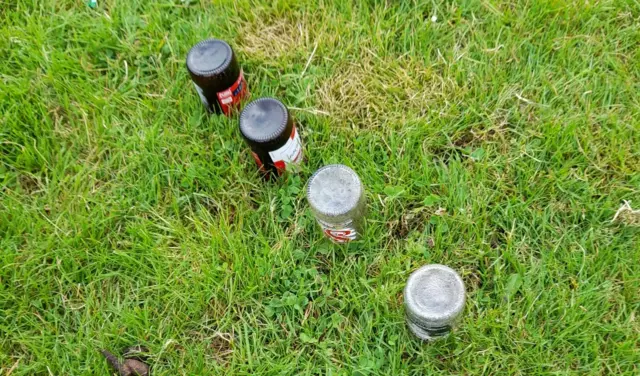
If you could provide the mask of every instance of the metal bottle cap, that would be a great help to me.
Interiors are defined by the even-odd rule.
[[[464,284],[460,276],[452,269],[446,266],[437,264],[430,264],[422,267],[412,273],[407,282],[404,292],[404,302],[408,326],[415,335],[422,339],[427,340],[447,334],[462,313],[465,303],[465,291]]]
[[[272,98],[259,98],[246,105],[240,116],[239,123],[239,127],[242,134],[249,142],[256,143],[262,143],[275,140],[286,130],[289,119],[288,109],[279,100]]]
[[[332,222],[339,222],[349,220],[356,216],[363,205],[360,205],[364,197],[364,190],[360,180],[356,173],[350,168],[346,166],[338,164],[324,166],[316,171],[309,181],[307,191],[307,198],[313,212],[321,220]]]
[[[187,67],[192,73],[201,76],[210,76],[219,74],[228,67],[232,59],[232,49],[226,42],[216,39],[208,39],[198,43],[192,47],[187,56]]]

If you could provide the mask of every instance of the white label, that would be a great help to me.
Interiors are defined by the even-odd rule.
[[[323,230],[323,232],[329,239],[335,243],[346,243],[357,239],[358,234],[355,228],[351,226],[352,222],[351,221],[344,223],[335,225],[319,220],[317,220]]]
[[[204,95],[203,89],[200,87],[194,82],[194,85],[196,90],[200,97],[202,102],[205,106],[205,107],[209,108],[209,103],[207,99]]]
[[[269,154],[274,164],[279,170],[286,169],[287,166],[291,164],[298,164],[302,159],[302,143],[298,132],[295,126],[294,126],[290,137],[282,147],[276,150],[269,152]]]

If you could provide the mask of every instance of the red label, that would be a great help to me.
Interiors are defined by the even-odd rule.
[[[232,109],[236,107],[244,97],[245,97],[249,94],[242,69],[239,76],[237,80],[232,86],[225,90],[217,93],[218,100],[222,110],[225,115],[229,115]]]
[[[280,160],[281,161],[274,161],[274,165],[276,168],[279,176],[283,174],[284,171],[286,171],[286,165],[284,161]]]
[[[355,239],[355,232],[351,230],[346,229],[344,230],[337,230],[325,229],[325,234],[333,240],[338,243],[345,243]]]

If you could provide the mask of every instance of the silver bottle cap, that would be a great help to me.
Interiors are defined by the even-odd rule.
[[[324,166],[316,171],[309,181],[307,191],[307,198],[312,210],[318,219],[324,221],[333,223],[353,220],[355,217],[360,216],[364,198],[364,190],[360,180],[356,173],[350,168],[346,166],[338,164]]]
[[[411,331],[418,337],[424,340],[429,340],[439,336],[446,335],[462,313],[465,303],[465,291],[464,284],[460,276],[452,269],[446,266],[437,264],[430,264],[422,267],[412,273],[407,282],[404,292],[404,301],[407,323]]]

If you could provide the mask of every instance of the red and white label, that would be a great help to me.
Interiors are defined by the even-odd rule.
[[[295,125],[288,140],[283,146],[276,150],[269,152],[269,154],[280,175],[286,170],[289,165],[301,163],[303,156],[302,141]]]
[[[318,222],[322,228],[324,233],[329,239],[335,243],[346,243],[357,239],[358,235],[356,229],[351,226],[351,222],[335,225],[322,221],[318,220]]]
[[[220,105],[222,110],[225,115],[229,115],[232,109],[236,107],[244,97],[245,97],[249,94],[242,69],[239,76],[237,80],[232,86],[227,89],[216,94]]]

